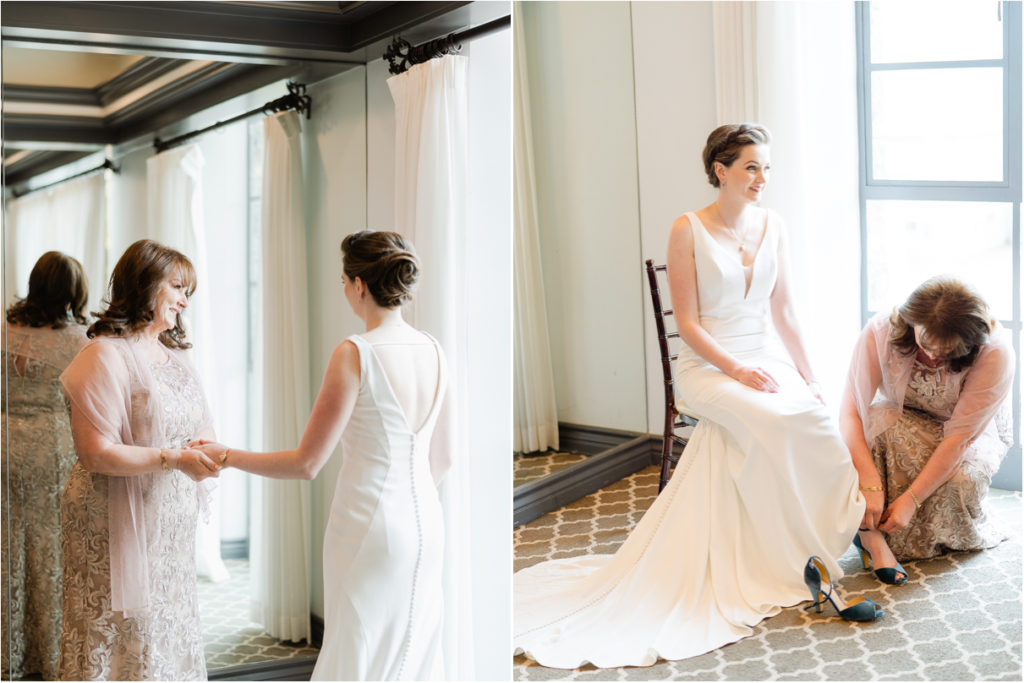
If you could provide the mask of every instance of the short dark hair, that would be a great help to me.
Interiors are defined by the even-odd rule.
[[[85,325],[84,311],[88,297],[88,282],[81,265],[75,258],[58,251],[48,251],[37,260],[30,274],[28,295],[12,304],[6,311],[6,319],[8,323],[34,327],[48,326],[54,329],[63,328],[72,320]]]
[[[722,163],[727,168],[739,157],[742,148],[754,144],[770,144],[771,138],[769,131],[757,123],[724,124],[713,130],[709,135],[702,154],[703,162],[709,183],[715,187],[720,187],[720,182],[715,171],[714,162]]]
[[[929,341],[950,347],[950,369],[955,373],[972,366],[981,347],[988,342],[996,323],[985,301],[968,285],[950,276],[936,276],[919,285],[900,306],[896,307],[890,317],[889,343],[895,348],[908,355],[916,352],[918,346],[914,332],[914,326],[920,325]]]
[[[149,239],[143,239],[131,244],[118,261],[111,276],[108,299],[104,301],[106,309],[95,314],[98,318],[86,333],[91,338],[102,335],[121,336],[137,332],[153,322],[157,290],[163,281],[176,270],[181,274],[189,297],[194,293],[196,286],[195,270],[189,259],[179,252]],[[174,327],[161,333],[158,338],[167,347],[177,349],[188,349],[192,345],[185,340],[185,333],[179,312]]]
[[[358,277],[364,282],[375,302],[384,308],[394,308],[410,300],[418,281],[420,264],[411,244],[396,232],[365,230],[346,236],[341,244],[344,273],[351,281]]]

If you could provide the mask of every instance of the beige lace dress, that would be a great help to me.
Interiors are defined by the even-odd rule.
[[[2,579],[3,584],[2,621],[2,666],[4,678],[18,678],[35,673],[48,680],[55,678],[61,625],[61,593],[60,494],[76,458],[64,398],[58,377],[87,341],[84,326],[72,323],[62,329],[36,328],[5,324],[3,359],[7,390],[0,435],[4,489],[4,509]]]
[[[888,536],[888,542],[895,555],[902,560],[933,557],[949,550],[976,550],[995,546],[1008,536],[987,511],[986,498],[991,481],[1008,449],[995,429],[985,429],[969,447],[955,475],[925,500],[907,527]],[[894,425],[880,434],[872,445],[872,454],[886,490],[887,502],[901,495],[921,471],[944,436],[944,424],[952,417],[966,372],[952,373],[947,366],[931,367],[915,359],[907,387],[902,414]]]
[[[180,471],[157,472],[127,478],[90,473],[76,462],[62,498],[64,567],[63,631],[59,671],[60,680],[205,680],[206,672],[199,619],[195,567],[195,536],[203,489]],[[172,352],[167,363],[151,365],[132,353],[132,343],[106,338],[92,342],[114,344],[125,358],[130,383],[128,418],[135,445],[151,440],[141,436],[151,430],[163,435],[150,439],[166,448],[178,448],[201,435],[208,421],[205,399],[198,380],[180,352]],[[143,577],[136,571],[125,571],[124,580],[145,591],[143,603],[121,611],[112,610],[112,528],[123,534],[129,522],[109,512],[115,488],[128,480],[140,487],[141,514],[132,515],[143,522],[129,533],[141,538]],[[65,380],[75,408],[88,412],[88,373],[85,380]],[[75,374],[77,362],[66,372],[66,378]],[[104,430],[100,417],[96,417],[98,429]]]

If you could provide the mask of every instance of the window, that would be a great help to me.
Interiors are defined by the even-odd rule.
[[[861,297],[862,321],[904,299],[919,283],[936,274],[948,273],[975,285],[1011,335],[1019,359],[1021,339],[1021,272],[1022,82],[1022,15],[1020,2],[966,2],[942,0],[925,2],[858,2],[857,25],[860,145]],[[1003,487],[1020,488],[1021,416],[1020,370],[1019,366],[1012,393],[1014,446],[1004,463]]]

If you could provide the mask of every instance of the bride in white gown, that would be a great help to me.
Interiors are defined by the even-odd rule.
[[[599,667],[649,666],[660,657],[672,660],[695,656],[746,637],[757,622],[809,597],[802,571],[813,554],[833,580],[842,574],[835,560],[849,547],[865,509],[851,458],[821,401],[791,307],[781,220],[773,213],[755,206],[766,184],[770,165],[767,130],[751,124],[718,127],[709,137],[703,160],[711,184],[720,188],[717,201],[674,222],[668,248],[668,275],[675,315],[683,341],[676,372],[676,399],[701,418],[668,485],[615,555],[595,555],[550,561],[519,571],[514,578],[514,649],[549,667],[575,668],[589,662]],[[866,600],[858,620],[878,618],[873,604]]]
[[[446,392],[446,365],[442,350],[434,339],[403,322],[400,307],[410,296],[418,277],[418,261],[411,248],[398,233],[366,231],[347,236],[342,244],[344,292],[353,311],[366,323],[366,333],[348,337],[334,350],[318,397],[298,448],[274,453],[250,453],[207,442],[199,447],[225,465],[270,477],[311,479],[318,473],[341,438],[343,455],[323,545],[325,632],[312,680],[435,680],[444,677],[441,651],[443,523],[441,506],[436,486],[450,463],[442,429],[435,430]]]

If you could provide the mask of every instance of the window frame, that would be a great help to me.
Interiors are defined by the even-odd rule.
[[[868,256],[867,203],[874,200],[960,201],[1006,203],[1012,205],[1012,319],[999,321],[1010,332],[1017,362],[1012,391],[1013,444],[1004,462],[1016,461],[1016,472],[1020,471],[1021,447],[1021,373],[1020,365],[1022,324],[1021,304],[1021,213],[1024,143],[1022,121],[1022,90],[1024,86],[1022,59],[1022,2],[1002,2],[998,5],[1002,24],[1003,54],[1001,59],[937,61],[928,62],[871,63],[870,1],[863,0],[855,4],[857,65],[858,111],[860,246],[860,309],[862,327],[876,313],[868,306]],[[873,165],[872,96],[872,73],[880,71],[915,70],[942,68],[998,67],[1003,69],[1003,181],[956,181],[892,180],[875,178]],[[1016,487],[1020,488],[1019,476]]]

